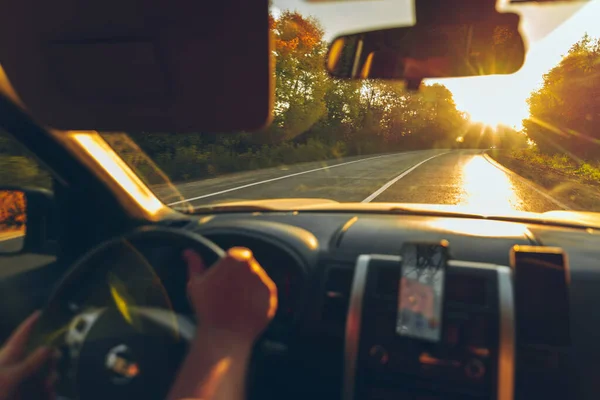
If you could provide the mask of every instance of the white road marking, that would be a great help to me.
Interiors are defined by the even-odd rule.
[[[376,191],[363,200],[362,199],[362,203],[369,203],[377,197],[391,186],[404,177],[410,173],[421,165],[435,158],[450,152],[446,152],[444,153],[438,154],[418,163],[410,168],[406,170],[385,184]]]
[[[182,200],[167,204],[171,206],[183,203],[220,195],[226,193],[243,189],[288,178],[310,173],[322,170],[329,169],[360,162],[365,161],[387,157],[414,153],[418,151],[413,151],[409,152],[397,153],[383,155],[356,160],[319,168],[313,169],[266,180],[252,183],[216,192],[203,195]]]
[[[543,190],[539,188],[529,180],[523,177],[511,170],[500,164],[489,156],[486,152],[483,156],[490,164],[499,169],[508,175],[520,181],[533,190],[551,202],[555,204],[565,210],[571,210],[571,208],[565,204],[551,196]]]

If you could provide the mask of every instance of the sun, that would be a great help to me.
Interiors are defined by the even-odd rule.
[[[597,16],[600,11],[600,1],[590,2],[585,6],[573,10],[573,6],[539,7],[530,10],[522,9],[524,17],[521,29],[528,46],[528,50],[525,63],[519,71],[510,75],[483,76],[468,78],[453,78],[438,81],[452,92],[457,108],[469,114],[473,122],[481,122],[489,126],[506,125],[518,130],[522,129],[522,121],[529,116],[527,99],[533,91],[538,89],[543,82],[543,75],[559,62],[570,47],[582,37],[585,32],[596,37],[600,36],[600,26],[597,22]]]
[[[528,109],[525,96],[515,96],[514,86],[516,82],[514,76],[488,76],[469,79],[455,79],[444,82],[452,92],[457,108],[467,113],[472,122],[479,122],[495,129],[498,125],[505,125],[518,129],[522,127],[521,123],[528,115]]]
[[[510,112],[495,104],[489,104],[487,105],[475,105],[467,109],[466,112],[469,116],[471,121],[476,123],[478,122],[483,124],[487,127],[491,127],[494,131],[499,125],[514,126],[520,126],[522,118],[518,116],[515,116],[515,112]]]

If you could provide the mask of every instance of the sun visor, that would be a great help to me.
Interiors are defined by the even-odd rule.
[[[33,117],[42,124],[65,130],[133,131],[166,132],[205,131],[220,132],[258,129],[270,121],[274,89],[272,79],[268,11],[268,0],[168,1],[160,0],[0,0],[0,62],[18,95]]]

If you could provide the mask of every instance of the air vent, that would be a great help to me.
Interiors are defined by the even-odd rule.
[[[390,267],[382,267],[377,269],[376,286],[376,294],[380,296],[397,298],[398,294],[398,285],[400,272],[398,267],[395,263]]]
[[[324,325],[337,331],[341,328],[341,333],[344,330],[350,295],[353,276],[353,268],[332,267],[328,270],[326,274],[324,289],[324,297],[321,318]]]

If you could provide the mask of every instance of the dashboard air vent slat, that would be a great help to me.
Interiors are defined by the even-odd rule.
[[[331,267],[326,273],[324,292],[323,306],[321,315],[321,319],[324,325],[337,332],[343,333],[349,301],[353,276],[353,270],[350,268],[336,267]]]

